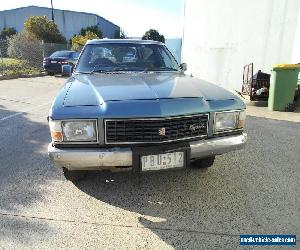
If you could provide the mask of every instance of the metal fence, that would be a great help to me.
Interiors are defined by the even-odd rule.
[[[42,63],[44,57],[50,56],[53,52],[61,50],[70,50],[72,45],[68,44],[44,43],[41,41],[22,41],[14,40],[16,41],[4,40],[0,40],[0,75],[22,74],[26,74],[35,73],[43,71]]]
[[[7,40],[0,40],[0,57],[5,57],[7,56],[8,42]]]

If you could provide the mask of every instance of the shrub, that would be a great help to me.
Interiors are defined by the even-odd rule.
[[[95,34],[97,37],[101,39],[102,37],[103,39],[103,34],[102,32],[97,25],[93,25],[95,26],[91,26],[84,28],[81,29],[80,34],[82,36],[86,36],[87,34],[87,32],[91,32]]]
[[[16,59],[8,58],[4,58],[3,61],[4,62],[0,61],[1,66],[0,69],[0,74],[6,75],[25,74],[30,74],[37,73],[41,72],[41,69],[30,66],[26,60]]]
[[[82,35],[75,35],[72,39],[72,49],[77,51],[81,50],[83,46],[84,46],[88,39],[89,40],[99,38],[97,35],[90,31],[87,31],[84,36]]]
[[[21,32],[14,35],[8,39],[8,47],[7,51],[9,57],[27,60],[28,62],[31,66],[40,67],[42,66],[43,54],[43,47],[42,43],[38,40],[33,38],[28,34],[25,32]]]

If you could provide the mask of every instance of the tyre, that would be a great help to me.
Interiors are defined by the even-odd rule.
[[[87,171],[76,170],[72,171],[65,168],[63,168],[63,172],[66,179],[70,181],[74,182],[84,179],[87,174]]]
[[[211,156],[213,157],[202,158],[204,159],[198,159],[193,162],[192,161],[192,166],[196,168],[199,168],[206,169],[212,166],[214,162],[215,158],[215,156]]]
[[[47,75],[52,76],[54,76],[54,72],[47,72]]]

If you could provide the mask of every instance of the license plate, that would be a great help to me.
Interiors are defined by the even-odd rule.
[[[57,63],[57,61],[51,61],[51,63]]]
[[[141,159],[142,171],[156,170],[160,170],[172,168],[179,168],[184,166],[184,152],[173,152],[171,153],[167,153],[163,154],[153,155],[142,156]]]

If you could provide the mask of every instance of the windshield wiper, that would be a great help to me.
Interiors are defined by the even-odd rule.
[[[91,74],[91,72],[90,71],[84,72],[86,71],[76,71],[73,73],[80,74]]]
[[[90,71],[90,74],[97,73],[110,73],[114,71],[109,70],[94,69],[92,69],[94,70]]]
[[[131,72],[131,71],[135,72],[138,70],[135,70],[131,67],[116,67],[112,68],[108,70],[100,70],[102,69],[97,70],[93,69],[95,70],[91,71],[91,73],[97,72],[102,73],[113,73],[111,74],[115,73],[126,72]]]
[[[111,74],[115,73],[126,72],[130,71],[147,73],[148,72],[154,72],[171,71],[178,71],[177,69],[169,67],[154,67],[144,68],[144,69],[140,71],[141,70],[134,70],[134,68],[130,67],[113,67],[111,68],[106,70],[102,69],[98,69],[94,68],[93,70],[89,72],[90,74],[97,73]]]
[[[179,70],[169,67],[154,67],[150,68],[145,68],[144,71],[141,72],[146,73],[150,71],[156,72],[155,71],[161,72],[159,71],[177,71]]]

